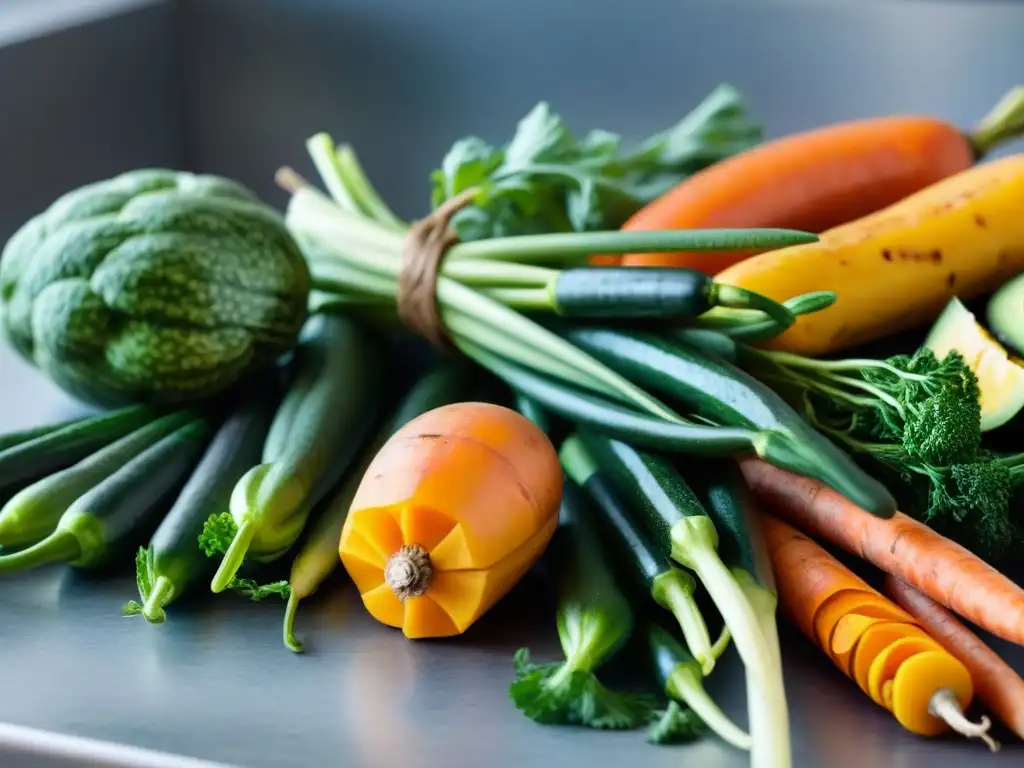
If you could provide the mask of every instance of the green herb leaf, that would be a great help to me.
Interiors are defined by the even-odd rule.
[[[216,555],[225,553],[237,534],[238,527],[230,513],[225,512],[213,515],[207,520],[198,539],[198,545],[207,557],[212,557]]]
[[[142,614],[143,604],[133,600],[129,600],[122,608],[122,616],[134,616]]]
[[[230,584],[228,588],[255,601],[260,601],[270,596],[279,596],[286,601],[291,593],[291,588],[288,581],[284,580],[262,585],[251,579],[235,578]]]
[[[578,139],[546,102],[539,102],[519,123],[507,147],[495,147],[475,136],[457,141],[431,176],[433,206],[474,186],[483,190],[475,204],[460,211],[452,220],[463,241],[547,232],[618,230],[637,210],[695,172],[758,143],[762,137],[761,127],[748,116],[745,102],[737,90],[724,84],[716,89],[677,124],[645,140],[633,152],[623,152],[621,136],[602,129],[594,129]]]
[[[705,728],[704,724],[693,710],[683,707],[672,699],[666,709],[655,713],[648,734],[647,742],[660,745],[676,744],[691,742],[699,738]]]

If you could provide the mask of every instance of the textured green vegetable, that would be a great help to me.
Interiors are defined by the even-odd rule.
[[[34,545],[52,533],[66,510],[81,496],[123,467],[127,463],[161,439],[196,417],[194,412],[185,410],[156,420],[105,446],[70,467],[47,476],[16,493],[0,510],[0,547],[10,549]]]
[[[197,419],[167,435],[81,496],[63,513],[55,529],[48,537],[31,547],[0,558],[0,573],[19,571],[55,562],[66,562],[75,567],[88,568],[101,566],[123,550],[135,545],[139,536],[145,535],[185,480],[202,451],[212,431],[211,425],[204,419]]]
[[[295,544],[305,526],[313,506],[333,487],[350,465],[372,425],[379,407],[381,381],[379,340],[350,319],[340,316],[317,315],[310,319],[296,353],[297,372],[271,425],[261,463],[251,468],[237,483],[230,499],[230,514],[210,517],[199,542],[209,552],[223,551],[224,557],[210,584],[214,593],[228,589],[246,557],[265,563],[284,555]]]
[[[202,578],[209,578],[213,570],[210,559],[195,545],[209,516],[227,511],[233,487],[247,470],[259,462],[263,443],[267,435],[279,394],[261,381],[247,392],[239,393],[242,399],[221,425],[208,446],[204,455],[146,547],[140,548],[136,561],[136,573],[141,603],[129,602],[123,611],[128,615],[142,614],[150,623],[161,623],[166,619],[165,608],[184,594]]]
[[[0,326],[16,349],[75,397],[107,406],[129,402],[179,403],[220,392],[293,346],[305,317],[310,284],[307,267],[281,216],[240,185],[225,178],[144,168],[81,187],[66,194],[22,226],[7,243],[0,258]]]
[[[147,406],[133,406],[116,411],[104,413],[80,420],[25,441],[15,444],[0,452],[0,489],[13,488],[79,461],[101,448],[157,418],[161,413]]]
[[[633,630],[634,618],[629,601],[617,585],[599,544],[585,521],[592,512],[580,488],[567,477],[561,506],[560,527],[554,543],[557,554],[553,558],[557,596],[556,621],[559,640],[565,657],[562,663],[532,664],[527,648],[520,649],[515,656],[516,677],[508,693],[518,709],[537,722],[548,724],[571,724],[604,729],[632,729],[648,722],[653,710],[653,699],[647,695],[614,692],[606,688],[595,676],[595,671],[625,644]]]

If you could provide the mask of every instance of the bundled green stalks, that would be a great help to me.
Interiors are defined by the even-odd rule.
[[[516,310],[549,315],[696,322],[713,310],[750,313],[739,318],[723,317],[730,328],[757,324],[761,334],[788,327],[796,315],[790,308],[759,295],[736,291],[685,270],[615,270],[578,266],[593,253],[767,249],[816,240],[814,235],[786,230],[749,229],[646,232],[581,232],[498,238],[455,244],[447,250],[436,281],[436,302],[440,322],[456,348],[503,379],[509,365],[558,386],[579,390],[595,423],[609,420],[639,428],[634,436],[661,442],[668,432],[672,450],[718,456],[753,453],[778,466],[820,478],[878,515],[892,515],[896,504],[882,486],[833,450],[824,467],[794,436],[753,424],[727,425],[686,418],[647,390],[633,377]],[[377,322],[394,322],[407,228],[391,213],[359,170],[350,147],[337,150],[323,133],[309,140],[309,149],[333,201],[287,171],[278,176],[283,185],[293,190],[286,221],[310,259],[318,308],[356,314]],[[820,304],[829,297],[815,296],[811,303]],[[558,285],[574,285],[570,293]]]

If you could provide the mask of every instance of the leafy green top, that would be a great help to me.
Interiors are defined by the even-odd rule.
[[[800,405],[811,423],[843,445],[880,465],[891,477],[904,510],[992,562],[1001,560],[1015,547],[1024,542],[1024,527],[1010,515],[1010,499],[1023,476],[1014,459],[1000,458],[982,448],[980,394],[977,378],[960,353],[953,351],[940,360],[929,348],[922,348],[910,355],[899,355],[883,360],[820,361],[782,353],[747,351],[762,376]]]
[[[690,175],[722,159],[749,148],[762,139],[761,126],[752,120],[740,93],[731,86],[720,85],[676,125],[650,137],[628,152],[623,150],[621,137],[604,130],[592,130],[581,138],[575,136],[560,116],[552,112],[547,102],[540,102],[521,120],[511,141],[501,148],[473,135],[456,141],[432,176],[432,205],[436,205],[471,188],[481,188],[475,204],[464,209],[453,219],[461,238],[465,241],[524,234],[618,229],[636,211]]]

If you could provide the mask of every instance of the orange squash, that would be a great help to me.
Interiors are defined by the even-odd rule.
[[[460,635],[515,585],[542,553],[554,534],[562,492],[562,472],[557,453],[545,434],[533,422],[514,411],[492,404],[469,402],[436,408],[407,423],[386,442],[368,467],[353,500],[338,543],[341,561],[356,585],[369,612],[381,623],[400,628],[409,639]]]

